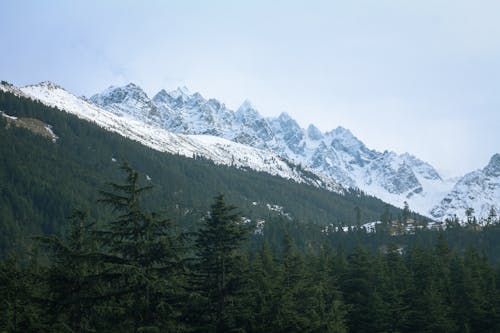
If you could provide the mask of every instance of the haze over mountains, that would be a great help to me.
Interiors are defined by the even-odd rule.
[[[500,199],[500,155],[495,155],[483,170],[475,171],[456,181],[444,179],[433,166],[408,153],[399,154],[389,151],[380,152],[369,148],[347,129],[340,127],[323,133],[314,124],[302,129],[295,120],[285,113],[273,118],[262,117],[249,101],[245,101],[236,111],[230,110],[221,102],[215,99],[207,99],[198,93],[191,93],[185,86],[172,91],[161,90],[152,99],[139,87],[133,83],[120,87],[111,87],[89,99],[79,98],[50,82],[21,88],[22,92],[49,105],[53,105],[159,150],[186,155],[199,154],[220,163],[248,167],[284,177],[341,192],[343,187],[356,187],[400,208],[406,200],[411,209],[439,220],[455,216],[463,218],[466,208],[474,208],[478,217],[487,215],[492,206],[497,210]]]

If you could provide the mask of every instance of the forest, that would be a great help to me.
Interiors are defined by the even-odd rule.
[[[121,182],[110,182],[98,195],[98,204],[109,213],[109,221],[98,223],[81,210],[74,210],[64,236],[38,236],[30,252],[23,255],[12,253],[0,265],[0,330],[7,332],[498,332],[500,328],[500,268],[474,247],[456,250],[448,244],[449,232],[428,231],[420,235],[412,235],[412,241],[403,246],[398,238],[375,250],[366,246],[356,233],[340,233],[335,240],[325,235],[314,247],[296,246],[297,233],[293,229],[283,230],[279,244],[269,242],[267,237],[256,237],[254,224],[243,219],[229,197],[217,194],[194,232],[181,231],[175,220],[166,218],[161,212],[144,208],[143,199],[147,192],[153,190],[128,164],[122,164],[123,176]],[[483,232],[462,230],[459,238]],[[268,226],[263,232],[267,236],[277,235]]]

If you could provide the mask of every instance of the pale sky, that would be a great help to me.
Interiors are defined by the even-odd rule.
[[[191,1],[187,0],[171,1],[38,1],[8,0],[2,2],[0,13],[1,44],[0,53],[0,79],[19,85],[52,81],[79,95],[91,95],[109,86],[135,82],[151,96],[163,88],[170,90],[182,84],[206,97],[215,97],[234,110],[246,99],[250,100],[263,116],[274,116],[286,110],[304,128],[311,122],[324,131],[340,126],[348,128],[371,149],[408,152],[428,162],[447,175],[459,175],[485,166],[492,155],[500,151],[500,1],[423,0],[283,1]]]

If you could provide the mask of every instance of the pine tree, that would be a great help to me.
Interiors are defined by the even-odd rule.
[[[489,212],[487,219],[487,223],[488,225],[493,224],[497,222],[497,215],[496,210],[494,206],[491,206]]]
[[[151,190],[150,186],[140,187],[139,182],[139,174],[126,163],[120,168],[126,173],[126,182],[122,184],[110,183],[112,191],[101,191],[101,202],[110,206],[117,215],[110,223],[108,228],[97,233],[105,251],[100,257],[100,262],[106,267],[101,276],[107,287],[104,293],[111,301],[105,308],[109,311],[108,318],[114,318],[126,327],[132,327],[134,332],[147,330],[169,331],[173,332],[179,330],[178,320],[180,315],[177,304],[182,293],[182,287],[180,278],[182,271],[180,256],[182,245],[171,221],[163,218],[157,213],[144,210],[141,205],[141,197],[146,191]]]
[[[267,241],[264,241],[261,249],[253,261],[249,279],[251,284],[250,288],[250,292],[252,300],[252,321],[250,327],[247,328],[247,331],[256,332],[269,332],[273,330],[273,323],[275,320],[275,310],[278,302],[276,295],[278,288],[281,287],[278,283],[278,271],[274,256],[269,247]]]
[[[400,332],[404,331],[404,324],[408,309],[408,305],[405,300],[405,296],[410,286],[410,277],[399,249],[395,243],[389,244],[383,260],[380,276],[380,285],[379,290],[384,301],[387,305],[383,314],[383,318],[385,330],[389,332]]]
[[[296,249],[291,237],[287,232],[284,237],[283,256],[279,279],[280,287],[276,294],[278,298],[276,309],[276,316],[274,326],[278,332],[300,332],[305,331],[310,326],[309,322],[312,316],[302,309],[306,308],[310,309],[309,294],[304,297],[304,293],[307,288],[306,274],[305,270],[304,259]]]
[[[240,215],[235,212],[236,207],[226,204],[223,195],[219,194],[212,205],[209,213],[203,220],[202,228],[196,233],[195,250],[197,261],[194,267],[192,283],[194,289],[201,297],[199,305],[203,307],[196,330],[207,332],[225,332],[238,329],[237,320],[237,312],[240,300],[238,299],[245,286],[243,277],[237,271],[240,266],[242,258],[240,249],[243,242],[247,237],[248,227],[242,224]]]
[[[50,267],[46,277],[47,285],[46,301],[48,305],[48,312],[53,330],[59,330],[67,328],[74,332],[85,332],[94,330],[92,321],[95,309],[95,304],[99,303],[100,296],[99,283],[97,277],[98,269],[93,256],[96,245],[91,233],[92,224],[86,223],[86,214],[81,211],[74,211],[72,216],[70,232],[66,240],[62,240],[55,236],[39,238],[40,242],[49,250]]]
[[[405,331],[410,332],[453,332],[456,328],[456,324],[451,315],[451,306],[446,296],[448,292],[445,287],[447,285],[441,280],[447,277],[443,276],[443,272],[438,270],[439,264],[435,254],[429,250],[417,247],[411,250],[408,259],[408,266],[412,275],[412,281],[406,300],[410,307],[405,325]]]
[[[36,255],[26,266],[22,265],[19,259],[15,256],[11,256],[3,263],[0,262],[0,331],[20,333],[29,332],[41,332],[48,331],[48,326],[46,321],[42,296],[44,289],[41,277],[43,275],[38,264],[38,260]]]
[[[364,248],[358,246],[348,258],[348,263],[347,268],[341,280],[342,284],[342,291],[348,309],[347,320],[350,332],[375,332],[380,329],[377,316],[382,309],[382,300],[373,283],[374,279],[372,268],[373,266],[367,252]]]

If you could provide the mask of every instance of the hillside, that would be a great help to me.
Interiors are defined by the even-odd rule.
[[[91,97],[90,102],[121,117],[127,117],[180,134],[204,134],[223,138],[257,148],[274,152],[279,156],[306,167],[335,181],[345,187],[355,187],[394,205],[401,207],[406,200],[413,209],[423,214],[430,215],[430,209],[438,203],[453,186],[453,182],[445,179],[429,164],[408,153],[400,154],[390,151],[380,152],[370,148],[360,140],[349,130],[340,126],[329,131],[321,132],[313,123],[304,129],[288,113],[282,113],[277,117],[263,117],[248,99],[235,111],[227,108],[223,102],[213,98],[205,98],[199,93],[192,93],[185,86],[171,91],[162,90],[151,98],[136,84],[131,83],[121,87],[110,87],[104,91]],[[21,88],[24,92],[37,97],[45,95],[44,83]]]
[[[22,117],[36,119],[50,126],[53,132],[58,138],[56,142],[41,137],[26,129],[7,125],[7,120],[0,118],[0,181],[2,185],[0,207],[0,245],[3,252],[14,246],[20,246],[31,235],[39,233],[59,233],[64,229],[67,217],[73,208],[84,208],[95,218],[104,214],[95,205],[98,191],[104,187],[106,182],[120,179],[118,168],[120,161],[127,161],[143,175],[143,180],[155,186],[154,194],[148,198],[148,205],[165,211],[187,228],[205,212],[215,194],[222,191],[239,207],[244,215],[253,218],[264,218],[281,213],[269,210],[268,204],[280,207],[299,223],[327,224],[332,223],[353,224],[357,222],[356,210],[358,206],[360,222],[377,221],[387,205],[380,200],[357,191],[345,191],[341,194],[246,168],[238,168],[216,164],[210,160],[198,157],[190,158],[155,150],[100,127],[95,124],[28,98],[8,92],[0,92],[0,110],[12,117]],[[395,217],[402,212],[398,209],[390,206],[390,211]]]

